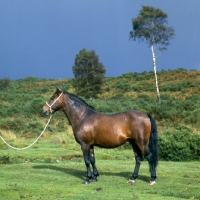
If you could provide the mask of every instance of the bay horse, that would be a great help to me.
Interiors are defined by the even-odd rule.
[[[132,175],[128,181],[128,183],[134,183],[138,176],[139,168],[144,155],[147,158],[151,175],[149,184],[151,185],[155,184],[156,174],[156,168],[158,161],[158,151],[157,144],[158,140],[156,122],[149,114],[134,110],[129,110],[113,114],[103,114],[97,111],[83,100],[75,95],[57,88],[56,92],[53,95],[43,106],[42,111],[44,115],[49,115],[59,110],[63,111],[72,127],[75,139],[80,145],[82,150],[87,171],[86,177],[82,184],[87,184],[91,181],[97,181],[97,177],[99,174],[95,164],[94,146],[105,148],[115,148],[122,145],[128,141],[132,146],[135,156],[136,164]],[[90,163],[93,169],[93,175],[90,167]]]

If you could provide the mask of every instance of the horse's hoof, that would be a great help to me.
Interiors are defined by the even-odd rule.
[[[97,178],[94,178],[89,181],[93,182],[97,182],[98,181]]]
[[[91,182],[86,180],[85,180],[84,179],[83,184],[89,184]]]
[[[135,183],[135,180],[130,179],[126,182],[128,183],[132,183],[130,184]]]
[[[157,183],[155,181],[151,181],[150,180],[149,185],[153,185]]]

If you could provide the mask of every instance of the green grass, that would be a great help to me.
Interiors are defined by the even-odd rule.
[[[149,176],[147,164],[145,161],[141,167],[139,179],[133,184],[127,184],[127,178],[130,176],[134,162],[121,160],[98,160],[98,167],[101,174],[97,183],[91,183],[88,185],[83,185],[82,181],[85,175],[85,168],[83,162],[67,161],[59,163],[28,163],[8,165],[1,165],[1,180],[0,187],[1,199],[83,199],[181,199],[200,199],[200,193],[199,189],[200,179],[200,163],[182,163],[160,162],[158,169],[158,175],[157,184],[153,186],[148,185]]]
[[[84,164],[80,147],[75,141],[71,133],[71,128],[68,124],[66,118],[60,113],[56,113],[46,131],[44,135],[39,142],[29,149],[24,151],[15,151],[8,148],[0,140],[0,200],[7,200],[28,199],[32,200],[83,199],[91,200],[100,199],[122,199],[126,200],[145,199],[155,200],[164,199],[200,199],[200,162],[168,162],[160,161],[157,170],[157,184],[152,186],[148,186],[149,176],[148,164],[145,160],[141,166],[139,177],[135,184],[127,184],[127,180],[131,176],[135,163],[132,150],[127,148],[107,149],[95,149],[97,165],[100,175],[98,183],[82,184],[86,174],[85,164]],[[155,101],[156,97],[154,76],[153,72],[135,73],[127,73],[117,77],[106,78],[103,92],[98,99],[89,99],[85,102],[95,107],[98,111],[106,113],[115,112],[128,109],[137,109],[152,114],[156,120],[158,125],[158,132],[162,134],[166,127],[172,127],[170,131],[183,126],[191,129],[195,133],[199,133],[200,128],[199,123],[199,81],[200,71],[194,70],[187,71],[181,69],[158,72],[162,103],[159,107]],[[18,147],[25,147],[32,143],[36,137],[41,131],[48,120],[41,115],[40,116],[41,108],[45,101],[50,98],[56,87],[66,89],[70,92],[75,93],[74,89],[71,84],[71,79],[41,79],[31,77],[23,79],[12,81],[10,87],[5,91],[0,92],[1,103],[0,106],[0,134],[12,145]],[[54,133],[57,131],[67,131],[67,133]]]
[[[0,157],[6,156],[11,164],[0,164],[0,200],[37,199],[45,200],[70,199],[90,199],[94,200],[103,199],[116,199],[131,200],[136,199],[140,200],[147,199],[156,200],[161,199],[200,199],[200,162],[168,162],[160,161],[158,166],[157,173],[158,179],[155,181],[158,183],[152,186],[148,185],[149,177],[148,162],[144,161],[141,166],[138,180],[133,185],[126,182],[131,175],[135,162],[133,158],[132,150],[120,148],[114,149],[104,149],[96,148],[96,161],[100,176],[97,183],[91,183],[83,186],[82,182],[86,174],[85,165],[82,158],[82,154],[79,145],[75,143],[72,134],[60,134],[51,135],[48,140],[43,138],[30,149],[23,151],[15,151],[8,148],[1,149]],[[27,144],[33,140],[31,139]]]

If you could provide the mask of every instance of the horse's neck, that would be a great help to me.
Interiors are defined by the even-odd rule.
[[[84,118],[84,115],[86,115],[87,109],[86,107],[78,108],[72,106],[74,105],[69,104],[72,102],[69,101],[65,104],[64,108],[64,112],[70,123],[74,131],[77,128]]]

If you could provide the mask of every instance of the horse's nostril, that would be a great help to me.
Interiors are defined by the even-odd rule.
[[[42,108],[42,112],[44,115],[48,115],[48,111],[47,111],[43,109]]]

